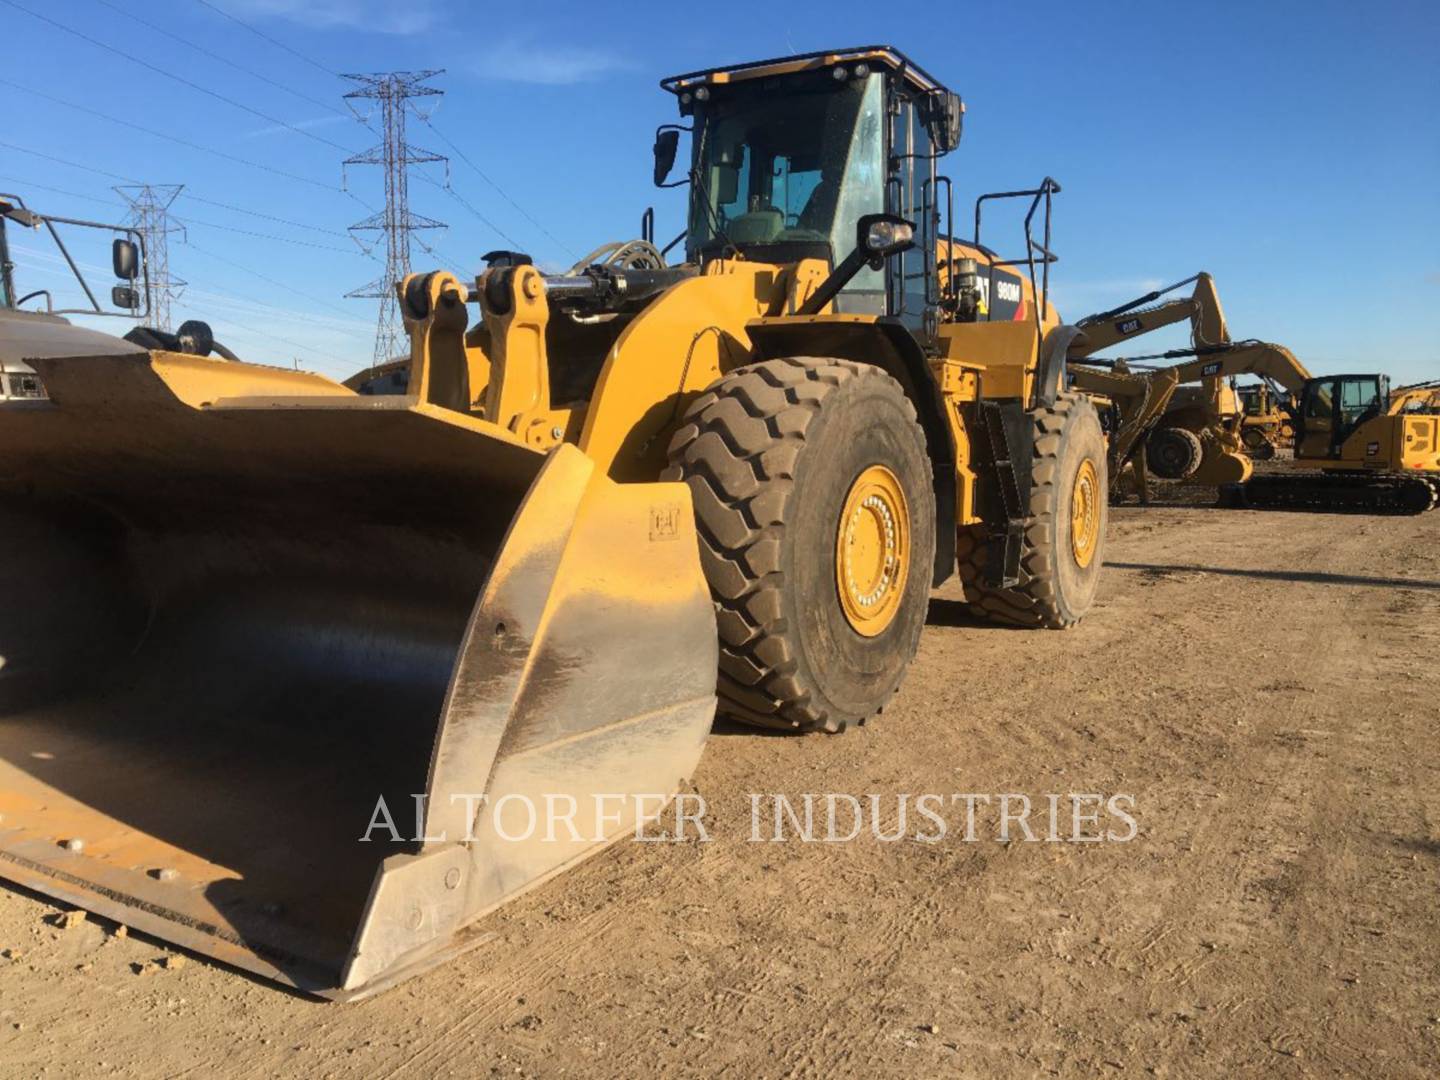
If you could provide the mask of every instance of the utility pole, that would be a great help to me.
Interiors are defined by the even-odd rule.
[[[410,234],[416,230],[443,228],[443,222],[411,213],[408,201],[408,170],[410,165],[449,161],[445,157],[408,144],[405,131],[407,114],[416,109],[409,99],[443,95],[443,90],[421,84],[444,71],[438,70],[344,75],[358,84],[358,88],[344,95],[348,103],[356,99],[378,100],[382,125],[380,144],[345,161],[344,165],[369,164],[384,166],[385,209],[349,227],[352,233],[383,233],[386,251],[385,270],[381,277],[345,295],[352,298],[379,298],[380,304],[373,364],[383,364],[409,351],[394,287],[410,272]],[[351,110],[361,115],[352,103]]]
[[[168,261],[168,236],[173,233],[185,234],[184,226],[171,221],[168,210],[185,185],[160,185],[139,184],[115,186],[114,190],[124,198],[130,206],[131,214],[127,222],[143,236],[149,280],[152,292],[151,307],[151,325],[160,331],[171,332],[171,303],[180,297],[187,282],[171,276]]]

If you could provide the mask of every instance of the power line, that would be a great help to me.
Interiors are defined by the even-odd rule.
[[[207,318],[207,322],[217,324],[222,327],[229,326],[241,334],[254,334],[333,361],[354,368],[354,360],[340,357],[321,349],[300,343],[280,335],[226,319]]]
[[[272,305],[240,293],[219,293],[207,291],[193,286],[187,286],[186,297],[198,296],[241,301],[278,313],[296,321],[309,321],[321,326],[369,337],[369,324],[355,319],[351,313],[334,304],[304,292],[228,258],[209,251],[196,245],[186,237],[185,245],[187,252],[195,252],[229,265],[280,289],[289,295],[306,299],[337,312],[343,317],[343,321],[329,316],[318,316],[310,312],[300,312]],[[69,265],[60,255],[15,243],[11,252],[26,255],[28,261],[38,261],[64,266]],[[81,269],[99,273],[108,273],[111,268],[77,259],[74,264]],[[70,272],[58,272],[58,276],[71,277]]]
[[[213,305],[222,304],[234,313],[250,318],[259,318],[302,324],[312,329],[321,329],[339,334],[350,335],[365,342],[367,349],[372,329],[368,322],[357,323],[352,320],[347,322],[330,317],[319,317],[310,312],[301,312],[265,303],[243,293],[235,292],[213,292],[192,287],[187,293],[187,297],[199,297],[210,301],[202,310],[208,310]]]
[[[301,291],[293,287],[266,275],[234,260],[199,247],[191,242],[186,242],[188,247],[208,257],[228,265],[283,290],[289,294],[303,298],[338,312],[348,317],[352,317],[350,312],[331,302]]]
[[[186,225],[197,225],[247,236],[325,251],[340,253],[365,255],[364,250],[349,249],[271,234],[248,230],[192,218],[187,215],[185,218],[175,217],[176,221]]]
[[[87,106],[81,105],[0,77],[0,85],[5,85],[51,102],[89,115],[107,122],[122,126],[202,152],[328,191],[349,194],[336,186],[196,143],[188,140],[103,113]]]
[[[350,234],[344,231],[331,229],[292,220],[266,213],[198,196],[187,191],[182,194],[182,198],[290,226],[336,237],[348,238]]]
[[[421,179],[439,188],[447,193],[484,224],[508,243],[513,249],[520,249],[522,245],[477,209],[449,185],[441,184],[433,179],[422,175]]]
[[[39,190],[119,208],[124,208],[124,204],[111,200],[41,184],[8,175],[0,175],[0,179],[20,186],[27,190]]]
[[[128,177],[91,166],[58,157],[4,141],[0,141],[0,146],[9,149],[105,177],[127,183],[139,182]]]
[[[208,0],[196,0],[200,4],[249,31],[253,34],[295,56],[325,73],[338,78],[339,74],[319,62],[279,40],[266,34],[250,24],[222,9]]]
[[[351,118],[349,113],[335,107],[330,103],[288,86],[261,73],[246,67],[225,56],[140,17],[111,0],[94,0],[98,3],[125,17],[134,21],[187,47],[293,96],[316,105],[346,119]]]
[[[475,163],[461,148],[435,127],[428,117],[420,117],[426,126],[466,164],[471,168],[488,184],[493,188],[523,216],[553,242],[576,258],[581,257],[573,249],[556,237],[542,224],[533,217],[521,206],[496,182]]]
[[[297,221],[200,196],[186,190],[181,193],[180,198],[213,206],[234,212],[327,235],[350,239],[351,233]],[[0,146],[70,167],[127,183],[139,183],[132,178],[0,140]],[[76,194],[38,184],[28,186],[95,201],[110,201],[96,199],[92,196]]]
[[[129,61],[222,102],[249,113],[272,124],[286,128],[293,132],[331,147],[349,152],[347,147],[294,125],[178,75],[171,71],[154,64],[21,5],[15,0],[0,0],[0,2],[95,46],[104,49]]]

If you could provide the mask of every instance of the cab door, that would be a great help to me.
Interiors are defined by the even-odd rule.
[[[935,146],[913,95],[895,89],[890,107],[889,144],[890,173],[886,208],[915,224],[915,247],[890,261],[887,285],[889,313],[898,316],[917,336],[933,340],[938,300],[938,282],[936,272],[938,216],[935,205]]]
[[[1336,381],[1329,379],[1314,379],[1305,384],[1297,417],[1296,456],[1305,459],[1327,458],[1332,456],[1335,421],[1335,397]]]
[[[1388,384],[1386,378],[1378,375],[1355,375],[1313,380],[1306,384],[1301,403],[1298,455],[1303,458],[1339,458],[1345,442],[1361,425],[1385,413],[1388,394]]]

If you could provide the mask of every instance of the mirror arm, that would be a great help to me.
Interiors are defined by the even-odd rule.
[[[872,259],[862,247],[857,246],[816,289],[796,311],[797,316],[817,315],[869,262],[873,267],[876,263],[883,265],[883,259]]]
[[[94,295],[80,270],[69,253],[51,219],[45,218],[44,223],[65,260],[96,313],[105,314]]]

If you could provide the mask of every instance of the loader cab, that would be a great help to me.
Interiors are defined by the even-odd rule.
[[[686,240],[687,260],[701,265],[735,253],[748,260],[790,265],[804,258],[824,259],[833,268],[852,252],[860,217],[880,213],[897,214],[915,225],[915,248],[876,267],[863,268],[834,299],[837,312],[896,316],[918,333],[933,330],[938,302],[936,161],[958,144],[963,108],[958,98],[897,51],[886,47],[867,47],[772,60],[672,77],[661,85],[676,95],[682,117],[691,120],[690,200]]]
[[[1389,398],[1389,380],[1383,374],[1329,376],[1308,380],[1302,389],[1296,424],[1296,453],[1301,458],[1339,458],[1344,442],[1364,423],[1387,412]]]

